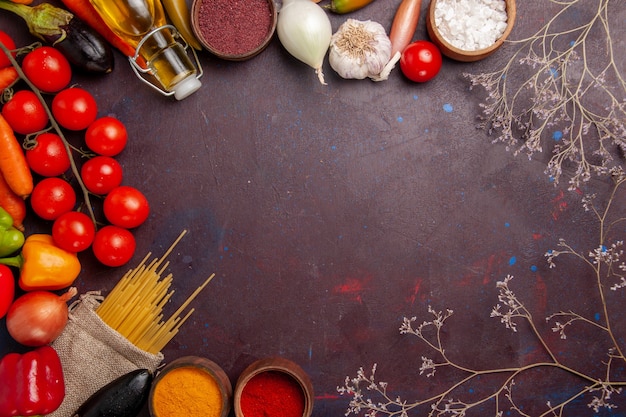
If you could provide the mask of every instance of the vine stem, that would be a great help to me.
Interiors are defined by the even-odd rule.
[[[51,125],[61,139],[68,154],[72,172],[80,187],[83,195],[85,206],[86,206],[90,217],[95,226],[97,227],[97,223],[91,202],[90,194],[85,186],[80,174],[78,167],[75,162],[72,152],[72,148],[54,117],[50,108],[44,98],[41,92],[28,78],[23,71],[18,63],[13,56],[11,52],[4,44],[0,43],[0,47],[6,55],[17,72],[19,76],[29,87],[35,94],[44,108],[49,118]]]

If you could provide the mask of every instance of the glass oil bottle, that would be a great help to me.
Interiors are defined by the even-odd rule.
[[[166,95],[174,95],[176,99],[182,100],[200,88],[201,84],[199,80],[200,74],[186,52],[185,47],[178,42],[173,34],[176,28],[167,24],[161,0],[90,0],[96,10],[110,29],[135,49],[136,53],[134,57],[129,57],[133,68],[139,77],[147,82],[140,73],[149,73],[157,84],[149,83]],[[145,64],[139,64],[142,60]]]

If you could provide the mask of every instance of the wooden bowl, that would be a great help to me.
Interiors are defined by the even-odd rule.
[[[244,9],[219,11],[219,6],[224,1],[206,0],[193,0],[191,11],[191,22],[194,33],[204,48],[219,58],[234,61],[241,61],[249,59],[257,55],[265,49],[273,37],[277,23],[277,10],[274,0],[257,0],[238,3],[246,5]],[[237,25],[243,25],[236,29],[227,25],[232,21],[237,21]],[[242,41],[238,36],[250,36],[253,38]]]
[[[231,409],[232,387],[230,380],[222,368],[209,359],[197,356],[186,356],[177,359],[166,365],[158,374],[154,380],[149,394],[148,405],[150,416],[155,417],[168,417],[168,409],[161,404],[158,404],[157,397],[176,397],[176,401],[193,402],[199,407],[195,408],[199,414],[195,416],[191,411],[186,417],[204,417],[206,412],[207,400],[198,398],[198,391],[195,387],[195,392],[181,391],[181,386],[177,384],[177,392],[165,392],[166,387],[178,383],[176,379],[171,380],[165,384],[164,380],[168,375],[173,376],[175,371],[184,369],[201,372],[193,372],[198,380],[194,381],[197,387],[202,387],[206,384],[216,384],[221,398],[214,403],[207,406],[212,408],[221,407],[220,417],[228,417]],[[158,395],[156,390],[163,390]]]
[[[516,7],[515,0],[505,0],[507,19],[507,25],[503,34],[490,46],[486,48],[477,50],[463,50],[451,44],[444,38],[435,24],[435,11],[437,0],[431,0],[426,18],[427,31],[431,41],[437,45],[440,49],[442,54],[452,59],[463,62],[474,62],[486,58],[498,49],[504,42],[510,34],[514,26],[516,15]]]
[[[234,413],[236,417],[245,417],[241,404],[242,396],[247,384],[255,377],[266,372],[275,372],[284,373],[296,383],[302,391],[304,403],[304,409],[301,417],[310,417],[313,411],[314,395],[313,387],[309,377],[301,367],[295,363],[287,359],[280,357],[271,357],[258,360],[247,367],[240,375],[235,386],[234,399]],[[276,394],[268,390],[269,394]]]

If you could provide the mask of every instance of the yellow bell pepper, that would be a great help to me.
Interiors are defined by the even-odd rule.
[[[65,288],[71,285],[78,276],[81,270],[80,262],[76,254],[64,250],[56,246],[51,235],[45,234],[34,234],[27,237],[22,249],[21,254],[22,260],[20,270],[19,287],[26,291],[37,290],[57,290]]]

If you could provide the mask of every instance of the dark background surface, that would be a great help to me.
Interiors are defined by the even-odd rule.
[[[276,37],[263,53],[248,62],[224,62],[202,51],[200,57],[204,72],[202,89],[180,103],[158,94],[136,79],[124,57],[116,52],[116,69],[102,77],[75,74],[74,82],[95,94],[101,115],[115,115],[127,125],[130,144],[118,158],[125,171],[124,183],[141,189],[152,204],[149,220],[134,231],[138,247],[130,265],[112,270],[98,265],[87,252],[81,255],[84,269],[76,283],[80,292],[111,289],[127,269],[136,265],[148,251],[159,257],[184,228],[190,231],[169,258],[176,291],[172,303],[176,307],[213,271],[218,275],[193,304],[197,310],[163,352],[167,362],[184,355],[202,355],[220,364],[234,383],[242,370],[257,358],[278,355],[297,361],[310,375],[316,392],[315,417],[344,415],[350,398],[336,393],[345,378],[378,363],[377,379],[389,382],[389,392],[413,402],[449,385],[458,376],[442,373],[431,379],[418,375],[422,356],[435,357],[422,342],[398,332],[404,316],[429,320],[428,304],[436,310],[455,310],[443,333],[447,353],[458,363],[480,369],[508,367],[548,358],[525,325],[514,334],[489,315],[497,300],[496,283],[511,273],[516,294],[526,302],[545,338],[570,363],[592,371],[605,359],[606,340],[581,325],[563,342],[542,318],[552,312],[573,310],[591,315],[601,312],[593,276],[583,264],[563,258],[556,269],[549,269],[543,255],[563,238],[585,254],[598,245],[598,226],[582,207],[581,194],[596,193],[603,202],[610,189],[610,181],[594,179],[578,191],[568,191],[565,183],[556,187],[543,172],[549,153],[532,160],[515,156],[474,126],[484,94],[470,88],[462,74],[499,70],[513,50],[509,44],[483,62],[464,64],[445,59],[440,75],[426,84],[409,83],[396,68],[387,82],[341,80],[325,61],[326,86],[320,85],[312,69],[289,56]],[[559,372],[529,373],[518,385],[535,387],[525,408],[534,413],[548,401],[565,397],[582,382]],[[545,0],[519,1],[514,40],[536,32],[556,8]],[[399,0],[379,0],[349,17],[376,20],[389,29]],[[33,41],[20,18],[1,11],[0,27],[24,45]],[[598,415],[588,408],[589,396],[572,404],[571,416]],[[625,294],[617,292],[607,301],[614,316],[621,316]],[[619,30],[613,40],[624,70],[624,30]],[[9,339],[2,319],[2,353],[22,349]],[[30,218],[27,231],[49,231],[50,225]],[[425,38],[425,0],[415,39]],[[623,395],[613,399],[620,407],[612,415],[625,415],[626,400]],[[616,332],[621,343],[626,335],[624,322],[617,322]],[[624,215],[624,197],[618,197],[615,215]],[[348,17],[332,16],[334,31]],[[621,25],[626,17],[623,11],[613,17]],[[475,415],[493,415],[492,407]],[[624,235],[621,227],[614,238]]]

